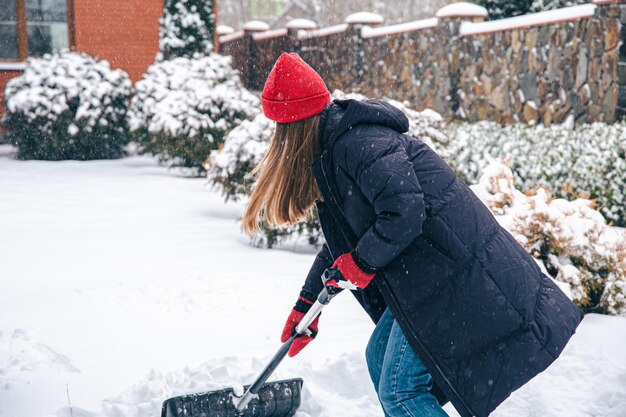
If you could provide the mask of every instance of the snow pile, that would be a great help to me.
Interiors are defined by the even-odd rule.
[[[12,386],[21,382],[23,373],[30,373],[47,370],[53,370],[58,372],[73,373],[79,372],[68,357],[57,352],[45,344],[34,342],[26,330],[20,328],[9,330],[0,330],[0,389],[9,390]]]
[[[384,21],[384,17],[376,13],[370,12],[357,12],[349,15],[344,19],[344,22],[350,24],[382,24]]]
[[[623,203],[626,199],[626,125],[595,123],[574,127],[571,122],[549,127],[519,124],[504,127],[492,122],[465,123],[450,129],[450,144],[441,150],[444,157],[467,183],[474,183],[493,158],[511,161],[511,168],[523,192],[538,187],[548,188],[555,196],[571,199],[581,196],[596,199],[602,215],[619,225],[626,225],[626,208]]]
[[[267,362],[254,358],[244,358],[231,356],[207,362],[195,368],[186,368],[179,371],[164,373],[152,369],[145,379],[121,394],[103,400],[103,411],[105,417],[153,417],[160,410],[163,400],[177,396],[230,388],[243,392],[243,386],[251,383]],[[365,366],[364,355],[354,352],[350,354],[344,354],[316,368],[307,363],[296,366],[286,360],[272,377],[270,381],[292,378],[296,375],[304,379],[302,394],[302,403],[295,416],[300,417],[330,416],[340,410],[343,417],[355,417],[380,414],[379,406]]]
[[[580,198],[570,201],[563,199],[551,199],[546,191],[540,187],[534,195],[527,196],[515,189],[513,175],[509,168],[500,163],[492,163],[484,172],[477,185],[472,186],[473,190],[493,212],[502,225],[509,230],[533,257],[538,260],[545,271],[557,281],[567,284],[569,293],[577,304],[586,312],[595,312],[617,315],[626,315],[626,237],[607,225],[602,215],[594,209],[592,201]]]
[[[95,59],[85,54],[63,51],[58,53],[37,58],[29,58],[23,74],[9,81],[6,88],[6,112],[4,122],[10,141],[19,147],[18,157],[24,159],[97,159],[122,157],[122,147],[127,141],[128,132],[126,118],[132,83],[127,74],[120,70],[112,70],[108,62]]]
[[[493,417],[511,417],[530,416],[561,417],[565,416],[584,417],[589,416],[622,417],[626,400],[626,365],[619,341],[626,337],[626,326],[623,318],[610,317],[591,314],[586,317],[557,361],[545,371],[516,391],[493,413]],[[324,364],[316,366],[298,357],[284,361],[270,380],[299,377],[304,379],[301,405],[295,417],[340,416],[347,417],[379,417],[383,414],[366,369],[365,359],[362,353],[340,353],[337,358],[328,360]],[[175,372],[165,373],[153,370],[142,380],[124,392],[103,400],[104,417],[151,417],[159,414],[162,401],[173,396],[182,395],[249,384],[257,376],[250,371],[261,369],[266,361],[232,356]],[[452,417],[459,416],[449,402],[443,409]],[[306,349],[314,350],[318,346],[312,345]]]
[[[251,118],[260,112],[259,99],[244,88],[237,73],[231,66],[231,58],[215,54],[211,55],[194,59],[178,58],[153,64],[141,80],[136,83],[136,94],[132,99],[129,114],[129,123],[132,131],[145,152],[159,155],[162,161],[169,161],[174,165],[194,168],[200,171],[204,171],[203,164],[211,150],[218,147],[227,133],[244,120]]]
[[[456,2],[447,5],[441,8],[437,11],[435,16],[438,18],[444,18],[463,17],[467,18],[472,17],[482,17],[484,18],[488,16],[487,10],[483,7],[473,3],[463,2]]]
[[[165,59],[171,59],[177,57],[191,57],[208,54],[213,48],[213,42],[215,27],[215,15],[213,9],[214,1],[200,0],[165,0],[164,5],[164,14],[159,21],[159,44],[161,53]]]

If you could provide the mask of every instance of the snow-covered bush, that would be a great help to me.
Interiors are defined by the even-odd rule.
[[[620,225],[626,224],[626,209],[624,205],[626,198],[626,125],[595,123],[574,127],[569,123],[548,127],[519,124],[504,127],[492,122],[480,122],[473,124],[465,123],[450,129],[450,144],[441,150],[442,154],[465,181],[471,183],[476,181],[480,172],[488,165],[491,157],[499,159],[512,161],[512,170],[523,191],[539,187],[549,188],[555,196],[571,199],[581,196],[597,199],[600,211],[608,219]]]
[[[116,158],[123,156],[123,146],[128,140],[127,113],[132,84],[127,74],[120,70],[112,70],[108,62],[95,59],[85,54],[64,51],[51,55],[46,55],[41,58],[29,58],[23,74],[9,81],[5,89],[6,113],[3,121],[10,141],[19,147],[18,157],[22,159],[42,159],[51,160],[74,159],[78,160]]]
[[[186,57],[190,58],[198,55],[207,55],[213,48],[215,27],[214,0],[165,0],[163,17],[159,21],[160,25],[159,32],[159,42],[162,58],[167,59],[178,57]]]
[[[244,120],[251,118],[260,112],[259,99],[244,88],[236,71],[230,66],[231,58],[215,54],[196,59],[178,58],[153,64],[141,80],[135,84],[136,93],[131,102],[129,114],[129,123],[132,131],[145,152],[158,155],[164,161],[169,161],[174,165],[196,168],[202,173],[203,165],[211,150],[218,147],[227,133]]]
[[[525,248],[538,262],[544,271],[559,283],[566,284],[566,290],[583,311],[621,315],[626,315],[626,234],[608,225],[602,215],[594,209],[592,201],[580,198],[570,201],[558,198],[553,200],[544,189],[540,188],[532,196],[526,196],[514,187],[514,176],[509,168],[499,163],[493,163],[485,169],[478,183],[471,188],[492,211],[498,220]]]
[[[324,243],[324,239],[319,221],[315,214],[313,217],[304,221],[298,223],[292,226],[273,228],[265,226],[261,226],[261,232],[252,239],[253,246],[272,248],[276,246],[284,247],[303,245],[316,247],[320,246]]]
[[[261,113],[252,120],[245,120],[225,137],[223,146],[218,150],[212,150],[207,163],[208,167],[207,177],[221,190],[226,200],[231,200],[235,201],[242,197],[250,194],[250,179],[246,183],[247,175],[260,161],[268,146],[274,130],[274,122],[268,119]]]

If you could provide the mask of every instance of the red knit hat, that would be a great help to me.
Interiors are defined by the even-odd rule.
[[[320,113],[330,101],[330,94],[324,82],[318,73],[314,70],[295,53],[283,53],[276,62],[267,79],[261,96],[263,110],[266,117],[280,123],[292,122],[304,119]]]

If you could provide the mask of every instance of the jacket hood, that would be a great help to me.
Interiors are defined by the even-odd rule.
[[[393,129],[401,133],[407,132],[409,127],[409,123],[405,114],[400,110],[385,101],[377,99],[359,101],[351,99],[336,99],[329,103],[322,112],[320,126],[324,148],[329,149],[337,138],[357,124],[372,124],[379,125]]]

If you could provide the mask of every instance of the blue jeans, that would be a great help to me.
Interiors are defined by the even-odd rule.
[[[430,391],[433,385],[432,377],[424,365],[409,344],[400,327],[393,317],[391,311],[387,309],[378,323],[369,341],[366,351],[366,358],[369,372],[386,417],[443,417],[447,415]]]

